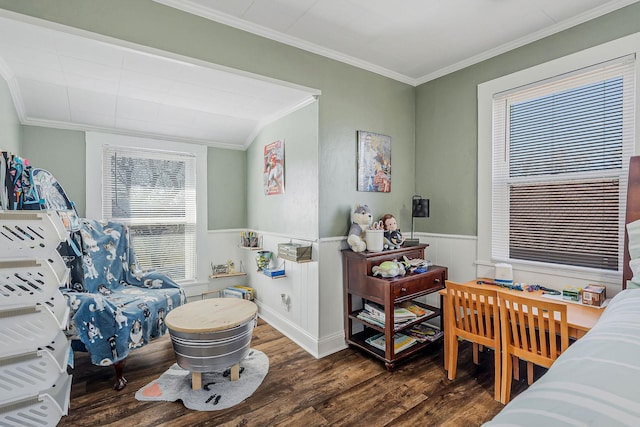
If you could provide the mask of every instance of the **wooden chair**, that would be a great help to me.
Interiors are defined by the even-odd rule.
[[[500,388],[501,368],[500,361],[501,345],[499,327],[499,317],[497,303],[497,289],[471,287],[446,280],[447,298],[448,305],[445,311],[446,323],[445,327],[448,332],[449,342],[444,344],[449,345],[447,366],[449,380],[455,379],[457,366],[458,348],[458,337],[465,339],[473,343],[473,362],[478,365],[478,346],[487,346],[495,349],[495,384],[494,399],[500,400]]]
[[[569,339],[566,304],[529,298],[505,292],[498,291],[498,296],[502,337],[502,365],[503,375],[501,387],[502,392],[500,401],[505,404],[509,402],[510,397],[513,367],[513,356],[528,362],[528,377],[531,384],[533,376],[533,364],[548,368],[569,345]]]

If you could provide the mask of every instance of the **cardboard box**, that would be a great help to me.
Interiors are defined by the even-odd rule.
[[[582,289],[578,287],[570,286],[565,286],[562,292],[562,299],[571,301],[580,302],[581,300],[581,295]]]
[[[603,285],[588,284],[583,290],[582,293],[582,303],[588,305],[597,306],[601,306],[606,298],[606,287]]]
[[[278,244],[278,257],[283,259],[297,262],[302,261],[306,261],[311,260],[311,252],[312,246],[304,246],[300,244],[292,243],[288,243],[286,244]]]

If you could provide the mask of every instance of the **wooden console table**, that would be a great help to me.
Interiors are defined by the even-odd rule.
[[[346,343],[360,349],[383,361],[388,370],[393,370],[397,362],[411,356],[433,342],[418,343],[396,354],[393,345],[393,335],[429,319],[440,317],[440,328],[444,327],[440,308],[421,303],[413,300],[418,297],[432,293],[444,288],[448,272],[446,267],[430,266],[427,272],[418,274],[408,273],[404,276],[389,278],[374,277],[371,269],[385,261],[396,260],[401,261],[405,255],[409,259],[424,259],[424,251],[427,245],[422,245],[379,252],[364,252],[356,253],[349,249],[343,250],[344,322]],[[394,304],[405,301],[412,301],[418,305],[433,311],[433,314],[419,318],[412,322],[405,323],[400,326],[394,324]],[[367,300],[385,307],[385,326],[381,327],[357,317]],[[382,351],[368,344],[365,340],[378,333],[384,333],[386,349]],[[354,332],[355,325],[361,325],[362,331]],[[440,303],[442,308],[442,297]]]

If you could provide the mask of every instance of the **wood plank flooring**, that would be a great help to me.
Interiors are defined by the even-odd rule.
[[[129,384],[120,392],[112,391],[113,369],[91,365],[87,354],[76,353],[69,415],[63,418],[58,426],[190,426],[376,426],[479,426],[499,412],[503,405],[493,399],[493,352],[481,352],[479,367],[471,363],[471,345],[462,343],[456,381],[449,381],[444,370],[442,345],[432,346],[416,357],[398,366],[397,370],[391,373],[384,368],[384,364],[356,350],[350,348],[317,360],[265,322],[260,321],[254,332],[251,346],[264,352],[270,359],[269,374],[253,395],[242,403],[226,410],[202,412],[186,409],[181,402],[139,402],[134,397],[136,391],[162,374],[176,360],[168,334],[146,346],[131,352],[124,372]],[[525,380],[513,385],[512,398],[527,386]]]

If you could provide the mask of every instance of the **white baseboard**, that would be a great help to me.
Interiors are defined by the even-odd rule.
[[[265,304],[261,304],[259,301],[255,301],[259,308],[259,315],[263,320],[300,346],[306,351],[316,358],[320,358],[318,340],[306,333],[299,327],[280,315]]]

